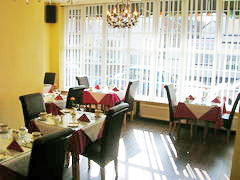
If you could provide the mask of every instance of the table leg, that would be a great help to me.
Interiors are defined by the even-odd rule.
[[[78,155],[77,153],[72,152],[72,170],[73,180],[80,180],[80,167]]]
[[[203,138],[205,139],[203,139],[205,143],[208,133],[208,121],[205,121],[204,133],[204,137]]]

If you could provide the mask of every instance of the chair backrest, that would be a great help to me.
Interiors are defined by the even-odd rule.
[[[38,117],[41,112],[46,112],[45,106],[42,94],[40,93],[33,93],[35,94],[31,94],[20,96],[19,98],[21,102],[23,111],[24,119],[26,128],[28,128],[30,120]]]
[[[224,124],[225,128],[226,128],[230,129],[231,127],[234,115],[235,112],[239,101],[240,99],[240,93],[239,93],[233,105],[232,109],[230,113],[229,118],[226,124]]]
[[[45,75],[44,80],[44,84],[50,84],[54,85],[55,79],[55,77],[56,73],[50,72],[46,72]]]
[[[29,164],[28,179],[40,180],[47,179],[56,179],[60,180],[63,179],[64,162],[65,160],[66,149],[68,145],[68,140],[69,136],[73,133],[73,130],[69,128],[62,130],[44,136],[34,141]]]
[[[85,87],[86,86],[82,85],[78,87],[73,87],[69,89],[68,95],[67,97],[66,108],[72,108],[72,103],[71,105],[70,98],[73,97],[74,97],[77,104],[82,104],[83,98],[83,92],[85,88]]]
[[[169,84],[171,85],[166,85],[164,86],[166,90],[167,94],[167,96],[169,104],[169,113],[170,121],[174,121],[174,113],[175,107],[177,104],[175,90],[173,84]]]
[[[132,111],[133,109],[135,95],[137,91],[137,89],[139,85],[139,81],[132,81],[128,83],[128,85],[126,93],[124,102],[128,103],[129,104],[129,108],[128,111]]]
[[[119,141],[121,130],[122,125],[124,117],[124,115],[128,109],[129,105],[126,103],[121,103],[113,107],[107,112],[107,116],[105,121],[103,133],[101,143],[101,156],[105,162],[105,164],[115,159],[113,158],[116,157],[117,157],[118,153]]]
[[[86,76],[82,76],[84,77],[76,77],[76,79],[78,83],[78,85],[85,85],[85,88],[89,88],[89,84],[88,77]]]

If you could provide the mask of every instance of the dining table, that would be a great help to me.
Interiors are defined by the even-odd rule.
[[[179,102],[176,107],[175,110],[174,116],[178,119],[184,118],[191,119],[198,121],[210,122],[214,124],[216,128],[219,128],[223,126],[223,121],[221,118],[221,112],[222,112],[220,104],[204,103],[190,102],[192,103],[186,102]]]
[[[18,179],[20,180],[25,178],[18,172],[21,171],[26,171],[27,169],[28,168],[22,166],[22,163],[17,163],[15,162],[19,162],[24,159],[29,159],[31,153],[32,145],[33,140],[32,135],[26,132],[24,134],[20,135],[18,139],[15,141],[13,137],[13,129],[9,128],[6,132],[1,132],[0,135],[0,180],[5,179],[3,180],[12,179]],[[20,147],[21,151],[14,146],[16,142]]]
[[[84,90],[83,93],[83,104],[86,105],[95,105],[93,106],[101,105],[106,109],[108,109],[118,104],[122,101],[124,100],[125,95],[126,91],[124,90],[119,90],[116,88],[103,87],[105,88],[98,88],[100,89],[93,88],[89,88]],[[53,112],[57,108],[64,109],[66,106],[67,98],[67,94],[64,90],[64,93],[61,93],[61,91],[50,91],[52,92],[44,93],[43,96],[46,107],[46,111],[49,113]]]
[[[100,138],[101,138],[104,126],[106,115],[102,113],[98,113],[98,114],[90,112],[79,111],[75,109],[64,109],[60,111],[64,114],[60,115],[56,115],[48,114],[46,119],[37,118],[30,121],[29,128],[29,132],[39,131],[43,135],[58,131],[65,128],[73,128],[74,132],[69,140],[69,150],[72,155],[72,167],[73,179],[80,179],[79,156],[79,155],[83,153],[88,144],[95,141]]]
[[[106,106],[106,107],[110,108],[119,103],[124,99],[126,91],[124,90],[119,90],[116,88],[111,88],[105,87],[101,89],[90,88],[83,91],[83,104],[93,104],[98,105],[98,104]]]

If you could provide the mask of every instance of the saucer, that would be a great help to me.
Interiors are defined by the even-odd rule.
[[[1,130],[0,128],[0,133],[8,133],[8,129],[4,130]]]
[[[68,127],[78,127],[79,125],[79,123],[73,122],[71,123],[70,124],[69,122]]]
[[[46,121],[48,119],[41,119],[40,117],[39,121]]]
[[[66,113],[70,113],[71,111],[72,110],[64,109],[62,110],[61,111],[61,112]]]

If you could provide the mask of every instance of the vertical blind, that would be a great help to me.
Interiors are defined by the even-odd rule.
[[[158,0],[135,2],[131,3],[132,9],[137,9],[139,13],[139,17],[137,25],[130,29],[123,29],[113,28],[108,25],[106,21],[106,11],[113,9],[113,4],[82,5],[71,7],[65,7],[65,34],[64,57],[64,89],[77,85],[76,76],[87,75],[91,86],[99,85],[103,87],[113,85],[123,89],[127,87],[127,83],[132,80],[139,80],[138,98],[162,102],[166,102],[166,93],[164,89],[164,85],[169,84],[174,84],[177,90],[179,100],[183,100],[189,95],[197,96],[201,95],[203,90],[209,90],[209,99],[218,96],[223,100],[226,96],[228,107],[232,105],[239,91],[240,81],[240,56],[239,41],[240,29],[239,25],[240,13],[240,0]]]

